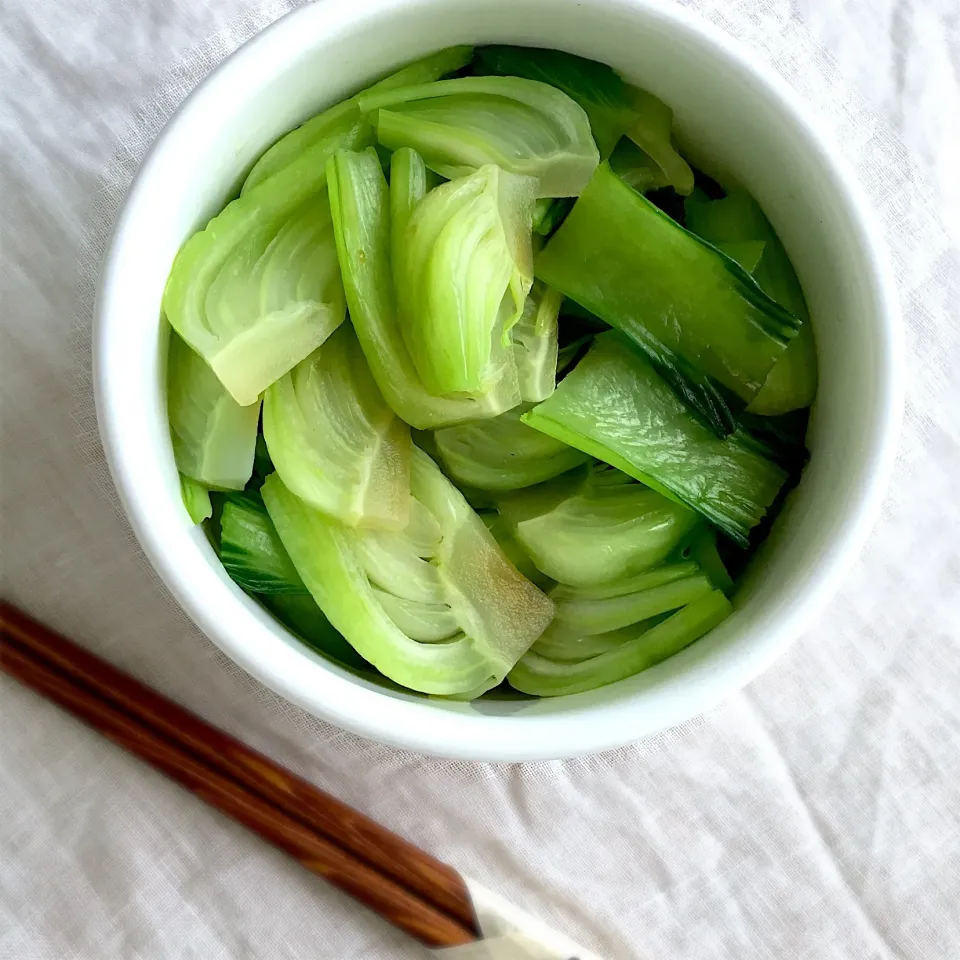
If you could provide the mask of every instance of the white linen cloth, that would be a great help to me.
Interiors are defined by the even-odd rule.
[[[857,567],[818,622],[772,670],[710,716],[635,746],[578,761],[500,766],[431,760],[364,741],[317,721],[276,697],[236,668],[186,620],[143,558],[114,498],[96,432],[89,375],[90,318],[97,265],[126,184],[150,140],[181,99],[228,52],[294,3],[242,0],[4,0],[0,10],[0,261],[3,593],[6,597],[449,862],[604,957],[682,960],[955,960],[960,954],[960,319],[960,14],[956,0],[687,0],[783,73],[833,131],[880,210],[894,252],[909,332],[910,385],[903,448],[882,519]],[[423,952],[376,918],[50,704],[0,676],[0,960],[372,960],[421,957]],[[934,222],[938,210],[954,237]]]

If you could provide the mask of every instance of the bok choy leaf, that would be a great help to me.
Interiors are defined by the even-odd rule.
[[[601,465],[581,468],[551,481],[498,498],[497,506],[509,529],[540,571],[561,583],[579,586],[597,585],[629,576],[657,565],[672,553],[700,519],[694,511],[659,494],[614,468]]]
[[[600,160],[587,117],[581,107],[563,92],[546,84],[514,77],[465,77],[362,94],[356,98],[361,110],[375,120],[379,142],[394,150],[407,145],[420,152],[429,168],[450,180],[462,177],[489,163],[513,174],[532,177],[537,181],[536,197],[578,196]]]
[[[565,221],[536,258],[536,276],[631,337],[661,369],[673,358],[683,361],[684,369],[698,372],[748,402],[754,397],[802,322],[770,298],[740,266],[686,230],[629,187],[603,163]]]
[[[555,388],[558,369],[558,318],[563,295],[536,281],[526,299],[522,314],[512,330],[513,355],[517,371],[518,383],[521,399],[526,402],[539,402],[547,398]]]
[[[310,593],[333,624],[365,659],[394,681],[415,690],[440,695],[475,695],[497,684],[545,628],[553,615],[553,604],[509,563],[481,520],[425,453],[414,449],[410,490],[414,501],[406,530],[396,533],[347,527],[308,506],[284,487],[276,473],[263,486],[264,501],[281,538]]]
[[[580,104],[586,113],[602,159],[609,157],[624,135],[632,139],[646,154],[659,172],[659,186],[672,186],[681,194],[690,194],[695,179],[690,168],[673,146],[671,134],[672,112],[669,107],[650,93],[629,84],[608,65],[561,51],[538,48],[493,45],[480,48],[477,52],[480,68],[492,74],[521,77],[546,83],[556,87]]]
[[[631,636],[625,633],[616,638],[606,651],[582,660],[567,661],[547,658],[531,650],[519,662],[509,674],[508,681],[516,690],[536,696],[558,696],[588,691],[632,676],[674,655],[713,629],[732,612],[731,604],[720,590],[713,590],[658,623]]]
[[[252,474],[260,410],[260,402],[242,407],[230,395],[204,360],[171,331],[169,342],[167,377],[167,404],[173,450],[178,469],[182,475],[209,488],[242,490]]]
[[[181,474],[180,476],[181,494],[184,505],[193,523],[199,524],[212,516],[212,506],[208,488],[194,480]]]
[[[307,503],[350,526],[361,525],[402,529],[407,522],[411,441],[409,427],[395,415],[378,390],[352,327],[346,323],[317,350],[266,390],[263,408],[263,432],[273,465],[286,486]]]
[[[682,562],[658,567],[643,574],[589,588],[557,587],[550,594],[556,605],[556,615],[543,637],[570,633],[583,636],[603,634],[676,610],[713,590],[711,582],[693,563]]]
[[[329,190],[338,253],[351,320],[375,380],[388,404],[402,419],[417,429],[431,429],[465,421],[497,416],[520,403],[515,366],[511,364],[502,377],[483,397],[434,396],[425,388],[404,339],[394,291],[391,263],[391,218],[389,190],[374,149],[359,153],[341,152],[330,160]]]
[[[435,450],[446,471],[458,484],[489,491],[510,491],[533,485],[564,473],[588,459],[587,455],[528,426],[520,420],[522,413],[529,409],[529,405],[523,405],[493,419],[471,422],[438,430],[434,435]]]
[[[274,177],[235,200],[182,247],[175,260],[163,295],[163,307],[174,329],[204,358],[236,401],[243,405],[254,404],[262,391],[320,345],[344,320],[345,308],[327,196],[309,177],[291,184],[286,177]]]
[[[412,359],[427,390],[434,395],[460,394],[483,396],[507,375],[514,362],[511,353],[509,332],[520,316],[533,279],[530,228],[535,181],[507,173],[489,164],[470,175],[443,184],[428,192],[394,233],[394,282],[403,323],[402,330]]]
[[[618,331],[597,335],[586,357],[562,380],[552,396],[522,416],[525,423],[606,462],[671,498],[696,510],[742,545],[746,545],[749,530],[760,522],[788,474],[762,456],[737,433],[721,440],[702,425],[688,410],[644,356]]]
[[[374,128],[361,112],[354,96],[318,114],[281,138],[261,156],[248,175],[242,189],[244,193],[281,172],[289,181],[310,177],[322,183],[326,176],[326,161],[339,150],[357,150],[374,144],[376,137]],[[410,85],[432,82],[463,67],[470,61],[473,51],[470,46],[456,46],[439,51],[406,66],[378,82],[363,92],[368,94]]]
[[[499,45],[479,47],[477,54],[480,67],[488,73],[508,77],[520,77],[548,84],[561,90],[579,104],[587,115],[602,159],[608,157],[619,140],[636,121],[636,113],[629,101],[629,87],[613,69],[605,64],[557,50]]]
[[[255,493],[230,494],[223,503],[220,519],[220,559],[231,578],[246,591],[264,594],[282,593],[303,594],[307,591],[281,541],[259,495]]]
[[[781,414],[810,405],[815,397],[817,382],[816,347],[802,288],[783,245],[757,202],[744,191],[732,191],[725,197],[714,200],[695,194],[686,200],[685,209],[687,225],[690,230],[740,262],[767,294],[803,321],[798,334],[790,343],[747,408],[749,412],[767,416]],[[744,251],[745,244],[753,244],[755,255],[758,245],[762,245],[751,267],[735,251]]]

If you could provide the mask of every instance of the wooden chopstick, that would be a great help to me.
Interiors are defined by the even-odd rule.
[[[479,938],[465,883],[454,870],[339,801],[107,663],[5,603],[0,603],[0,668],[72,712],[112,740],[137,755],[363,903],[424,944],[434,948],[461,945]]]

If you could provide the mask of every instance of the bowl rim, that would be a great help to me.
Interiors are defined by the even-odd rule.
[[[167,122],[140,165],[115,225],[98,285],[94,322],[94,390],[101,438],[115,486],[137,538],[155,569],[193,621],[224,653],[268,687],[319,718],[366,738],[431,755],[461,759],[509,762],[572,757],[618,747],[705,713],[744,687],[779,657],[822,609],[858,555],[878,515],[894,463],[903,408],[903,334],[896,291],[880,228],[860,185],[842,157],[827,149],[830,140],[783,78],[719,28],[686,9],[652,0],[592,0],[592,6],[637,10],[714,48],[765,90],[797,126],[834,180],[837,193],[847,199],[848,216],[867,263],[877,308],[876,325],[884,340],[879,393],[873,416],[877,440],[871,457],[865,459],[856,509],[825,547],[822,564],[809,575],[802,597],[763,645],[718,671],[710,683],[698,686],[695,707],[690,707],[691,696],[666,698],[655,722],[643,721],[622,702],[591,705],[591,723],[579,713],[524,717],[521,722],[498,716],[442,714],[424,708],[430,701],[406,701],[360,686],[348,673],[282,641],[278,630],[249,598],[236,594],[232,610],[213,609],[191,581],[189,571],[171,555],[168,530],[156,519],[146,500],[136,494],[143,468],[127,450],[122,391],[112,373],[120,362],[110,334],[122,320],[115,304],[122,258],[154,171],[174,145],[184,120],[205,112],[207,102],[286,36],[308,28],[314,36],[396,6],[395,0],[355,0],[350,4],[310,4],[289,12],[241,45],[192,91]],[[252,632],[265,641],[270,632],[278,643],[260,649],[245,640]],[[311,659],[322,665],[320,671],[304,667]]]

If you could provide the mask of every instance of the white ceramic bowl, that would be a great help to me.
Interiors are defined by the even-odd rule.
[[[887,263],[861,191],[782,80],[723,34],[683,11],[651,0],[327,0],[294,11],[242,47],[196,89],[162,132],[136,178],[116,228],[101,284],[96,325],[96,384],[101,433],[119,493],[145,551],[190,616],[221,649],[266,685],[317,716],[364,736],[431,754],[472,759],[514,761],[572,756],[621,745],[706,711],[753,679],[781,653],[826,602],[861,547],[877,512],[892,461],[901,410],[899,321]],[[735,614],[706,638],[650,671],[591,693],[532,702],[452,703],[395,693],[359,679],[307,650],[230,581],[200,529],[191,526],[182,505],[166,420],[159,313],[164,282],[180,243],[222,207],[253,160],[279,135],[385,72],[435,49],[462,42],[506,42],[559,48],[609,63],[629,79],[655,92],[673,107],[682,138],[745,184],[757,197],[782,237],[804,285],[819,345],[821,383],[808,438],[813,459],[737,597]]]

